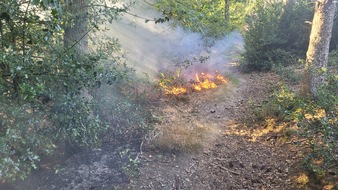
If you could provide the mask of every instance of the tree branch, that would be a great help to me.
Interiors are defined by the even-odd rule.
[[[24,16],[23,28],[22,35],[22,51],[23,53],[22,64],[25,65],[25,52],[26,54],[25,47],[25,41],[26,35],[25,37],[26,30],[25,32],[26,28],[26,23],[28,11],[29,7],[30,7],[31,1],[29,1],[27,6],[26,9]]]

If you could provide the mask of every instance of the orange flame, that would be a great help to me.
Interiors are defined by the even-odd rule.
[[[204,89],[213,89],[218,87],[218,85],[224,84],[228,82],[228,80],[223,76],[219,74],[217,74],[214,76],[210,74],[201,73],[195,75],[196,79],[196,83],[192,85],[192,88],[197,91],[201,91]],[[164,82],[160,82],[159,84],[162,88],[164,90],[165,94],[175,95],[184,94],[188,92],[187,87],[181,86],[176,87],[174,86],[167,86]]]
[[[226,78],[225,80],[225,77],[221,76],[223,75],[217,74],[216,77],[217,80],[221,81],[222,84],[224,84],[228,82]]]
[[[204,73],[201,73],[201,77],[203,81],[201,81],[199,76],[198,75],[197,73],[196,76],[196,80],[198,83],[193,85],[194,89],[198,91],[202,90],[203,89],[209,89],[216,88],[217,86],[214,82],[210,80],[211,76],[212,75],[207,74],[206,76]]]
[[[163,89],[166,95],[167,94],[176,95],[183,94],[187,92],[187,89],[184,87],[173,87],[167,86],[164,84],[162,83],[164,82],[160,82],[159,84]]]
[[[194,84],[193,87],[195,90],[200,91],[203,89],[212,89],[217,88],[217,84],[216,83],[222,84],[227,83],[227,81],[224,77],[219,74],[218,73],[215,77],[209,74],[201,73],[200,76],[197,74],[196,73],[196,78],[197,84]],[[202,78],[202,82],[201,80]]]

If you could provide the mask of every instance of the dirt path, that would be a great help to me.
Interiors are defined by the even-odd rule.
[[[143,145],[143,152],[139,156],[142,164],[139,176],[131,179],[129,184],[121,189],[161,189],[166,190],[177,189],[192,189],[196,190],[217,189],[295,189],[290,180],[290,171],[297,157],[297,152],[286,145],[278,141],[277,137],[262,128],[251,126],[254,117],[252,115],[252,107],[260,106],[267,97],[272,94],[279,79],[275,74],[256,74],[238,75],[239,83],[235,85],[226,85],[217,90],[187,95],[189,97],[181,101],[166,101],[163,111],[165,119],[158,125],[178,125],[185,126],[201,123],[217,130],[217,134],[214,139],[207,139],[211,142],[205,142],[206,146],[200,152],[175,154],[171,153],[164,153],[151,146]]]

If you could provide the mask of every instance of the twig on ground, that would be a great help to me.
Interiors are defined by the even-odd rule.
[[[142,152],[143,142],[145,141],[142,141],[140,145],[140,153],[142,156]]]
[[[237,172],[229,169],[225,167],[218,165],[216,165],[222,169],[227,171],[231,173],[236,175],[240,175],[241,174]]]

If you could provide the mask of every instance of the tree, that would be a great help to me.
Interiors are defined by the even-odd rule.
[[[0,2],[0,122],[0,181],[7,180],[14,180],[18,178],[25,178],[33,169],[37,168],[41,157],[50,155],[61,145],[66,141],[74,142],[81,146],[97,144],[100,140],[99,136],[107,129],[107,125],[101,119],[95,106],[95,98],[89,99],[82,93],[84,89],[95,89],[97,85],[105,81],[114,81],[123,71],[114,63],[120,58],[116,52],[116,57],[108,57],[115,51],[119,51],[119,45],[113,38],[106,43],[98,43],[95,52],[88,52],[87,20],[79,20],[79,18],[90,18],[88,25],[96,26],[105,19],[113,20],[122,12],[124,12],[127,6],[120,8],[109,8],[97,0],[76,0],[72,1],[54,0],[8,0]],[[70,3],[77,4],[85,3],[73,11]],[[96,3],[96,6],[90,6],[86,3]],[[103,65],[108,62],[109,66]]]
[[[89,53],[88,40],[88,31],[89,33],[88,25],[88,8],[89,0],[74,0],[70,3],[65,5],[65,9],[69,12],[69,25],[65,29],[63,38],[64,44],[64,48],[69,50],[75,54],[71,57],[80,57],[80,60],[84,56]],[[70,157],[81,150],[81,147],[75,142],[73,138],[66,138],[65,143],[64,151],[66,157]],[[84,65],[81,62],[80,65]],[[71,134],[68,135],[71,136]]]
[[[313,18],[309,45],[306,56],[306,62],[304,74],[302,84],[302,93],[308,96],[315,97],[317,93],[319,87],[324,84],[325,80],[325,74],[327,66],[328,58],[329,48],[332,32],[334,16],[336,5],[333,0],[316,0],[314,8],[314,14]]]
[[[230,0],[225,0],[225,7],[224,8],[225,12],[224,17],[225,15],[225,19],[228,23],[230,20],[229,10],[230,8]]]
[[[183,26],[183,28],[190,30],[194,32],[199,32],[206,36],[211,37],[222,37],[226,34],[236,29],[242,29],[245,24],[245,16],[249,13],[252,8],[253,3],[248,3],[243,1],[227,0],[201,0],[197,1],[189,0],[156,0],[155,7],[165,16],[173,19],[173,24]]]
[[[66,7],[71,14],[70,16],[71,18],[71,25],[65,28],[64,39],[64,44],[66,48],[71,48],[73,45],[75,50],[78,53],[88,53],[88,3],[89,5],[88,0],[73,0],[71,4],[66,6]]]

